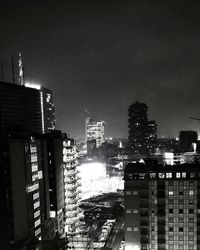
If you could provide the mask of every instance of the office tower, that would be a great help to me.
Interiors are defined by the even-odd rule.
[[[200,169],[200,165],[196,164],[184,164],[173,166],[164,166],[150,161],[143,164],[137,163],[131,163],[126,166],[124,175],[125,185],[124,191],[125,193],[124,199],[125,205],[125,249],[144,250],[150,249],[155,250],[195,250],[200,249]]]
[[[38,85],[29,85],[25,84],[26,86],[2,82],[0,82],[0,132],[7,132],[11,130],[15,131],[17,130],[26,131],[32,133],[46,133],[55,128],[55,118],[54,107],[52,97],[52,92],[48,89],[42,88]]]
[[[194,151],[194,146],[193,148],[194,143],[197,144],[198,136],[197,132],[195,131],[180,131],[179,140],[180,138],[180,147],[183,151],[187,152],[192,151]]]
[[[55,129],[55,110],[53,100],[53,95],[51,90],[43,87],[37,84],[35,84],[25,83],[25,87],[30,88],[36,89],[39,91],[40,95],[41,116],[42,122],[42,131],[43,133],[47,133]]]
[[[147,105],[143,103],[137,102],[129,106],[128,114],[129,118],[128,123],[129,121],[129,145],[131,153],[135,155],[153,155],[155,152],[157,135],[156,137],[157,126],[155,122],[156,121],[150,121],[149,122],[147,113],[148,109]]]
[[[24,241],[33,241],[41,238],[41,227],[43,212],[42,205],[43,207],[43,172],[42,172],[40,159],[41,149],[40,141],[24,133],[22,134],[14,134],[10,133],[9,136],[1,137],[1,144],[0,165],[1,165],[0,182],[1,191],[0,196],[0,213],[1,225],[0,223],[1,231],[0,237],[1,239],[2,249],[8,249],[9,246],[17,250],[17,246]],[[2,143],[3,139],[5,143]]]
[[[80,179],[77,168],[77,150],[73,139],[70,139],[66,137],[63,141],[63,161],[64,175],[65,209],[65,233],[67,233],[67,235],[76,235],[81,233],[81,224],[80,220],[84,217],[79,207],[79,202],[81,198]]]
[[[91,118],[87,118],[86,121],[86,142],[89,141],[96,140],[96,147],[98,148],[104,141],[104,128],[105,122],[103,121],[97,121]]]
[[[0,132],[6,132],[12,130],[18,130],[32,132],[37,133],[41,133],[42,131],[41,106],[40,103],[40,94],[38,90],[24,87],[24,86],[2,82],[0,82]]]

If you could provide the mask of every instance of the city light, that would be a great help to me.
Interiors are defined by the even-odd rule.
[[[35,83],[31,83],[27,82],[23,85],[25,85],[25,87],[31,88],[39,90],[41,89],[41,85]]]

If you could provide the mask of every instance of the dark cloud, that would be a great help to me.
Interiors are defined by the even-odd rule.
[[[200,124],[187,119],[190,115],[200,117],[199,102],[200,89],[199,78],[200,52],[199,48],[200,34],[199,5],[197,1],[183,3],[184,1],[73,1],[20,1],[6,1],[1,11],[1,32],[2,36],[1,57],[9,67],[10,63],[9,58],[12,52],[22,51],[24,59],[26,79],[42,83],[46,86],[53,89],[56,105],[57,127],[69,132],[74,136],[84,136],[84,130],[85,108],[89,110],[91,114],[106,121],[106,133],[118,137],[127,135],[127,110],[130,103],[139,100],[146,102],[149,107],[149,116],[157,121],[160,135],[177,136],[180,129],[198,129]],[[11,77],[7,68],[7,78]]]

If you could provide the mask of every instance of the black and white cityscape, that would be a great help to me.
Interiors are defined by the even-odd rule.
[[[20,0],[16,1],[4,0],[0,4],[0,190],[0,250],[99,250],[200,250],[200,69],[200,18],[198,1],[189,2],[179,1],[127,1],[101,0],[86,1]]]

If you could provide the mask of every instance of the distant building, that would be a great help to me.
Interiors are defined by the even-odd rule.
[[[171,152],[175,150],[178,150],[179,148],[179,141],[177,139],[173,138],[157,138],[157,149],[163,152]]]
[[[126,166],[124,176],[125,184],[124,188],[125,218],[125,249],[144,250],[151,249],[155,249],[159,250],[163,249],[174,250],[187,249],[196,250],[200,248],[200,212],[200,165],[195,163],[191,164],[184,164],[173,166],[169,166],[157,165],[157,162],[150,161],[145,163],[131,163]]]
[[[129,106],[129,114],[128,112],[129,120],[128,119],[129,127],[129,145],[131,153],[137,155],[152,155],[155,153],[156,147],[156,142],[157,136],[156,134],[157,130],[157,126],[155,122],[156,121],[150,121],[149,122],[147,113],[148,109],[147,105],[143,103],[137,102],[135,102],[135,103]]]
[[[196,131],[180,131],[179,139],[180,141],[180,147],[183,151],[188,152],[194,151],[194,144],[197,144],[198,139],[198,135]]]
[[[103,121],[97,121],[91,118],[87,118],[86,121],[86,141],[96,140],[96,147],[98,148],[104,141],[104,128],[105,122]]]

